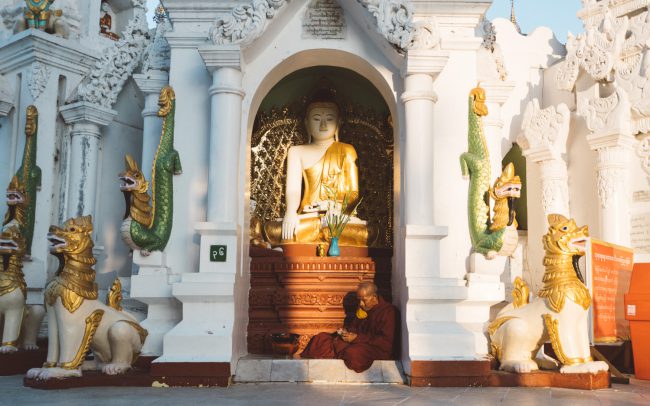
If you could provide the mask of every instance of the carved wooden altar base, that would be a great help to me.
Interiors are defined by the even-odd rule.
[[[365,281],[375,282],[380,288],[380,292],[390,301],[390,251],[376,252],[377,264],[373,258],[365,257],[334,257],[298,256],[294,257],[278,256],[276,252],[268,250],[251,250],[251,285],[249,299],[248,352],[255,354],[273,354],[272,335],[279,334],[295,334],[299,335],[297,353],[301,353],[312,336],[320,332],[334,332],[342,326],[346,317],[353,317],[357,307],[357,303],[355,291],[359,283]],[[379,263],[380,272],[376,271]]]

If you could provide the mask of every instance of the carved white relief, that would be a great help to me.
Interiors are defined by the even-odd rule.
[[[33,99],[36,100],[43,92],[47,86],[51,73],[50,69],[44,64],[40,62],[35,62],[31,65],[31,69],[28,74],[28,87]]]
[[[141,61],[144,51],[150,42],[148,25],[145,13],[145,0],[132,0],[133,7],[133,17],[122,34],[121,39],[105,49],[102,58],[98,61],[88,77],[78,87],[76,96],[71,99],[88,102],[108,108],[112,108],[124,84],[132,74]]]
[[[482,47],[490,52],[492,59],[495,64],[495,67],[500,80],[506,81],[508,77],[508,73],[506,69],[503,55],[499,44],[497,44],[496,39],[497,34],[494,26],[490,20],[485,20],[480,24],[480,29],[482,33],[483,42],[482,43]]]
[[[399,49],[403,50],[414,49],[431,49],[437,47],[440,41],[439,31],[435,19],[431,18],[419,21],[414,21],[414,11],[412,3],[408,0],[356,0],[374,16],[377,22],[377,27],[380,34]]]
[[[583,33],[574,37],[570,32],[566,44],[567,53],[566,58],[557,73],[556,84],[559,89],[571,91],[574,86],[581,68],[595,80],[600,81],[608,78],[612,72],[621,54],[626,37],[628,25],[628,18],[624,17],[618,21],[608,12],[598,28],[589,28]]]
[[[603,98],[598,97],[584,102],[578,109],[578,113],[585,118],[587,126],[592,132],[602,132],[606,130],[618,131],[628,125],[630,120],[630,105],[627,94],[623,89],[617,88],[615,92],[608,96]]]
[[[0,18],[1,22],[0,27],[0,41],[9,37],[13,34],[17,19],[22,16],[23,12],[23,7],[15,2],[15,4],[7,5],[0,7]]]
[[[542,176],[541,182],[542,188],[542,205],[545,217],[549,214],[554,213],[560,213],[565,215],[569,215],[569,195],[567,178],[546,177]]]
[[[637,149],[637,154],[641,159],[642,167],[646,174],[650,177],[650,135],[645,135],[638,144]]]
[[[256,0],[247,4],[239,5],[233,9],[230,13],[219,15],[214,22],[210,30],[210,37],[213,43],[218,45],[229,44],[248,44],[261,35],[266,25],[267,20],[274,18],[277,12],[286,4],[288,0]]]
[[[142,71],[145,72],[150,70],[169,71],[170,67],[171,49],[164,35],[172,29],[171,24],[164,13],[159,16],[154,36],[151,42],[144,52]]]
[[[523,118],[522,125],[522,134],[518,137],[517,142],[523,150],[545,148],[551,149],[558,156],[566,151],[566,141],[568,137],[570,120],[570,111],[566,104],[562,103],[557,106],[550,106],[544,109],[540,108],[539,102],[536,98],[528,102]]]
[[[598,170],[597,176],[597,184],[599,200],[602,208],[608,208],[611,204],[616,194],[620,193],[624,193],[624,188],[621,182],[625,182],[624,176],[626,172],[620,168],[605,168]]]

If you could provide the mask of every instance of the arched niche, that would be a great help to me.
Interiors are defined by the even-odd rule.
[[[393,248],[393,173],[394,151],[392,119],[389,107],[377,89],[364,77],[349,69],[329,66],[316,66],[298,70],[286,76],[275,85],[263,99],[257,111],[250,142],[250,194],[256,205],[253,216],[264,222],[280,218],[285,214],[284,197],[284,188],[286,177],[286,158],[289,147],[306,143],[307,137],[304,121],[305,102],[309,92],[316,88],[324,78],[336,91],[342,114],[342,124],[340,130],[340,141],[353,145],[357,151],[358,159],[360,193],[364,200],[357,210],[360,217],[379,229],[379,236],[372,245],[378,248]]]
[[[502,168],[504,168],[507,164],[512,162],[514,166],[516,175],[520,177],[522,184],[521,194],[515,205],[517,226],[518,230],[528,230],[527,211],[527,189],[526,166],[526,160],[519,145],[514,142],[511,148],[504,157],[502,161]]]

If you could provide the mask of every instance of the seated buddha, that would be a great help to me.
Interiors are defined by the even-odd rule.
[[[317,244],[329,241],[329,230],[324,220],[325,213],[332,203],[341,205],[346,196],[349,202],[353,202],[359,197],[358,170],[356,165],[357,155],[354,146],[337,141],[340,122],[340,111],[330,90],[321,90],[315,94],[306,111],[305,122],[308,135],[308,143],[304,145],[296,145],[289,148],[287,159],[287,176],[285,193],[286,213],[281,220],[267,222],[264,226],[265,237],[273,246],[289,244]],[[352,215],[339,240],[339,245],[344,246],[367,247],[369,239],[367,223]]]

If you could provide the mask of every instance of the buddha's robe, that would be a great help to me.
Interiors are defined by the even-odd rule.
[[[335,193],[337,201],[342,202],[347,193],[350,203],[359,196],[358,173],[356,163],[357,155],[353,145],[339,142],[334,142],[328,148],[321,159],[313,165],[303,171],[304,193],[298,210],[298,214],[304,214],[304,208],[316,202],[330,199],[329,193]],[[264,229],[267,240],[274,245],[296,243],[317,243],[329,241],[329,228],[323,226],[321,215],[314,214],[313,216],[301,219],[296,231],[297,236],[292,240],[282,240],[282,221],[272,221],[265,224]],[[367,246],[369,238],[367,224],[348,223],[339,240],[340,245],[359,246]]]
[[[344,342],[337,334],[321,333],[313,337],[301,355],[301,358],[342,359],[347,367],[359,373],[369,369],[375,360],[394,359],[394,338],[396,333],[397,309],[391,304],[379,297],[379,303],[369,310],[367,318],[363,319],[354,318],[350,325],[346,326],[347,330],[358,335],[352,343]]]

